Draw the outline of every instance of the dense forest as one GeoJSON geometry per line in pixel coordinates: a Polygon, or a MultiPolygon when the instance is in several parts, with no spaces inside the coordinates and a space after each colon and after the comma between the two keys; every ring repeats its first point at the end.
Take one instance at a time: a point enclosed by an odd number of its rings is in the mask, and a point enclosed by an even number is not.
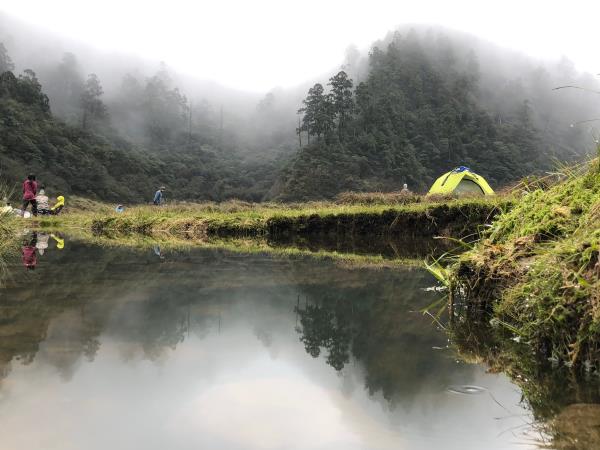
{"type": "Polygon", "coordinates": [[[392,33],[363,54],[351,46],[341,69],[334,70],[328,81],[286,90],[276,89],[261,97],[232,92],[218,96],[214,87],[204,89],[172,72],[163,62],[150,71],[136,67],[126,70],[116,64],[110,76],[90,60],[66,51],[55,60],[40,57],[34,72],[17,61],[36,59],[10,36],[0,35],[16,49],[14,58],[9,46],[0,43],[0,176],[11,186],[17,186],[27,172],[35,172],[52,193],[76,194],[118,202],[147,202],[158,185],[167,185],[167,198],[218,201],[230,198],[291,201],[330,198],[345,190],[397,190],[406,182],[415,191],[424,192],[436,176],[457,165],[467,165],[487,177],[495,188],[530,174],[552,169],[558,160],[569,161],[584,158],[592,144],[589,126],[571,125],[600,114],[599,101],[582,91],[551,89],[566,84],[597,89],[597,82],[590,76],[578,74],[566,58],[553,66],[535,62],[452,32],[407,29],[392,33]]]}
{"type": "MultiPolygon", "coordinates": [[[[500,93],[482,91],[478,61],[474,53],[469,52],[462,62],[454,58],[452,53],[432,52],[414,32],[405,36],[396,33],[383,51],[377,45],[370,51],[368,78],[356,86],[344,70],[329,79],[326,89],[320,82],[311,87],[301,109],[302,121],[297,130],[300,138],[305,137],[306,144],[283,172],[280,197],[286,199],[306,199],[324,197],[343,191],[387,191],[399,189],[404,182],[417,191],[426,190],[438,175],[456,166],[465,165],[484,175],[494,186],[502,186],[525,176],[554,168],[558,160],[572,161],[582,158],[589,149],[579,133],[573,133],[571,123],[552,116],[551,107],[535,113],[531,97],[525,96],[519,82],[506,87],[504,108],[485,108],[485,95],[491,98],[500,93]],[[563,129],[550,131],[549,126],[563,129]]],[[[532,75],[541,79],[548,75],[538,71],[532,75]]],[[[552,91],[547,79],[546,82],[546,98],[552,91]]]]}
{"type": "MultiPolygon", "coordinates": [[[[11,72],[14,66],[4,47],[0,44],[0,164],[2,176],[9,186],[16,186],[25,173],[34,172],[40,181],[54,193],[70,193],[119,202],[143,202],[148,200],[157,186],[166,184],[176,198],[217,200],[233,197],[259,201],[278,171],[267,163],[259,165],[250,161],[245,162],[225,145],[217,147],[212,138],[195,133],[185,133],[177,127],[186,108],[185,99],[174,89],[168,89],[159,75],[148,80],[142,101],[137,108],[144,112],[141,128],[147,131],[150,141],[145,145],[135,144],[121,136],[112,125],[107,107],[101,99],[103,91],[97,76],[92,74],[82,83],[74,84],[68,76],[63,76],[65,91],[75,100],[59,104],[65,114],[72,113],[75,120],[70,125],[67,119],[58,119],[51,109],[51,104],[34,71],[27,70],[17,77],[11,72]]],[[[128,125],[124,117],[120,122],[123,127],[128,125]]]]}

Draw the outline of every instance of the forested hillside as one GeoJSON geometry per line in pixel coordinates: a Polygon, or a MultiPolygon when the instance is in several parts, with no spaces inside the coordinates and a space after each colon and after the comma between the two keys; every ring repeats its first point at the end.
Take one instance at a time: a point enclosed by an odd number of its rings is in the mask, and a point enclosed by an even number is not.
{"type": "Polygon", "coordinates": [[[135,151],[131,145],[120,139],[108,139],[76,127],[68,126],[50,115],[48,97],[42,92],[39,82],[32,71],[16,78],[11,71],[6,71],[0,77],[0,161],[3,178],[9,181],[9,185],[17,185],[28,172],[35,172],[41,182],[47,184],[53,194],[75,192],[79,194],[114,200],[122,198],[133,199],[147,190],[151,190],[163,165],[152,157],[145,157],[135,151]],[[147,178],[134,183],[127,182],[140,173],[147,173],[147,178]]]}
{"type": "Polygon", "coordinates": [[[52,60],[51,51],[44,55],[10,38],[17,53],[13,62],[6,46],[0,44],[0,177],[15,187],[29,171],[35,172],[52,193],[78,194],[117,202],[147,202],[158,185],[167,185],[167,199],[206,200],[304,200],[330,198],[343,191],[398,190],[406,182],[412,190],[423,192],[438,175],[458,165],[466,165],[485,176],[496,189],[523,176],[553,168],[557,161],[585,158],[594,131],[577,122],[600,116],[600,104],[583,91],[551,89],[564,84],[598,88],[595,80],[577,73],[566,59],[553,66],[543,65],[454,32],[409,29],[394,33],[374,45],[367,54],[350,47],[341,69],[311,87],[303,103],[300,89],[275,89],[262,96],[232,92],[182,79],[162,62],[153,72],[136,66],[125,69],[122,60],[113,67],[95,66],[91,57],[83,58],[68,52],[52,60]],[[31,71],[17,61],[41,61],[31,71]],[[91,74],[88,65],[100,71],[91,74]]]}
{"type": "MultiPolygon", "coordinates": [[[[185,111],[185,103],[175,90],[168,90],[158,78],[150,79],[153,104],[138,105],[147,115],[147,123],[142,124],[153,139],[143,147],[125,139],[112,127],[108,109],[101,99],[103,91],[97,76],[92,74],[78,88],[77,100],[69,108],[77,118],[73,126],[54,116],[50,102],[34,72],[29,69],[17,77],[12,71],[14,66],[4,46],[0,44],[0,173],[5,183],[16,191],[27,173],[34,172],[53,195],[70,193],[117,202],[148,202],[159,185],[168,185],[166,198],[220,200],[233,197],[259,201],[270,186],[278,171],[266,161],[261,164],[245,161],[225,144],[218,150],[213,143],[215,139],[186,131],[169,121],[181,114],[181,111],[165,111],[165,104],[174,103],[185,111]]],[[[121,119],[121,126],[127,126],[126,119],[121,119]]],[[[21,194],[15,191],[15,200],[21,194]]]]}
{"type": "MultiPolygon", "coordinates": [[[[327,198],[345,190],[386,191],[400,189],[405,182],[416,191],[426,190],[437,176],[458,165],[467,165],[483,175],[495,186],[501,186],[525,176],[553,168],[557,160],[574,160],[586,154],[586,146],[579,133],[573,133],[571,124],[555,119],[550,108],[535,113],[529,96],[524,93],[521,81],[504,87],[503,105],[492,110],[484,108],[499,100],[501,92],[483,91],[479,68],[475,53],[467,53],[463,61],[457,60],[449,47],[437,52],[413,31],[406,36],[396,34],[383,50],[375,46],[370,54],[368,78],[356,86],[344,70],[330,78],[326,86],[317,83],[310,89],[301,109],[302,122],[298,132],[306,144],[284,171],[275,194],[283,200],[327,198]]],[[[546,84],[545,98],[551,94],[551,87],[546,84]]],[[[544,78],[538,71],[535,76],[544,78]]]]}

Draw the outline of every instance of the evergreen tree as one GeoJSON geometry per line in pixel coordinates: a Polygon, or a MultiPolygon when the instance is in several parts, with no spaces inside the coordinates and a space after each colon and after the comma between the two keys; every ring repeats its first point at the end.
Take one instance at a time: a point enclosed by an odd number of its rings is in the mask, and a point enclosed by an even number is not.
{"type": "Polygon", "coordinates": [[[84,79],[75,55],[71,53],[65,53],[61,61],[49,76],[44,88],[50,99],[53,112],[71,124],[80,123],[81,117],[81,98],[83,91],[84,83],[84,79]]]}
{"type": "Polygon", "coordinates": [[[302,121],[302,130],[307,132],[308,136],[316,136],[319,140],[322,137],[327,137],[334,127],[334,112],[332,106],[331,100],[329,95],[324,94],[324,89],[322,84],[318,83],[309,89],[307,97],[303,102],[305,106],[298,111],[304,114],[302,121]]]}
{"type": "Polygon", "coordinates": [[[144,126],[150,138],[150,141],[160,146],[164,146],[169,143],[176,134],[185,131],[189,111],[186,97],[180,93],[179,88],[171,88],[171,79],[163,63],[160,69],[155,76],[147,79],[143,94],[143,101],[142,105],[144,120],[144,126]]]}
{"type": "Polygon", "coordinates": [[[89,74],[84,86],[83,92],[81,96],[82,120],[82,128],[87,129],[92,127],[106,118],[107,114],[106,108],[101,99],[103,91],[100,81],[96,74],[89,74]]]}
{"type": "Polygon", "coordinates": [[[8,54],[7,50],[2,42],[0,42],[0,74],[1,74],[8,71],[14,71],[15,66],[14,65],[9,55],[8,54]]]}
{"type": "Polygon", "coordinates": [[[352,90],[353,84],[352,80],[348,78],[346,72],[340,71],[334,76],[330,78],[328,85],[331,85],[331,95],[330,93],[331,102],[335,116],[337,120],[338,134],[340,141],[342,141],[344,133],[346,132],[347,124],[351,117],[354,107],[353,92],[352,90]]]}
{"type": "Polygon", "coordinates": [[[44,112],[49,111],[49,101],[47,96],[42,91],[42,87],[34,71],[30,69],[25,69],[23,74],[19,76],[21,89],[21,93],[26,102],[30,104],[37,104],[44,112]]]}
{"type": "Polygon", "coordinates": [[[0,97],[7,99],[10,98],[26,105],[37,111],[44,113],[49,112],[49,101],[47,96],[42,92],[40,84],[35,73],[31,69],[26,69],[23,74],[16,78],[12,72],[8,71],[0,74],[0,97]]]}

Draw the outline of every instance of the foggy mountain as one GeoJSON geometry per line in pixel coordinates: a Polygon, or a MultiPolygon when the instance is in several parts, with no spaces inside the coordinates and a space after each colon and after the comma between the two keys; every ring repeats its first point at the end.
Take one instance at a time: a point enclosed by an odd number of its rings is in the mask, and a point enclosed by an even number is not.
{"type": "Polygon", "coordinates": [[[4,69],[18,74],[29,68],[35,72],[12,78],[3,75],[0,90],[0,157],[2,177],[11,184],[20,180],[26,172],[35,171],[50,189],[121,202],[145,202],[159,183],[167,185],[171,198],[223,200],[234,197],[255,201],[274,199],[291,200],[329,198],[344,190],[396,190],[407,181],[413,189],[424,190],[438,174],[456,165],[466,164],[490,179],[497,187],[553,167],[555,160],[575,161],[586,156],[593,147],[594,128],[571,124],[600,116],[600,101],[586,91],[569,89],[553,91],[556,86],[575,85],[598,91],[598,80],[590,75],[577,73],[567,58],[553,62],[538,61],[459,32],[426,26],[402,27],[362,52],[350,45],[343,60],[331,62],[332,71],[293,89],[276,88],[263,94],[244,92],[178,73],[165,63],[96,49],[40,31],[0,14],[0,39],[6,50],[4,69]],[[328,80],[342,69],[351,83],[344,93],[348,109],[334,109],[328,80]],[[322,84],[321,123],[306,119],[304,99],[317,80],[322,84]],[[44,106],[43,95],[48,97],[49,109],[44,106]]]}

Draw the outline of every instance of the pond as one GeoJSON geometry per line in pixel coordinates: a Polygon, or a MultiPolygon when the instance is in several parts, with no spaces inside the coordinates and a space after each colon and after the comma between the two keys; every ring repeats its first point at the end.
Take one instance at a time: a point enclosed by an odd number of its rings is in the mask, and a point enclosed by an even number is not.
{"type": "Polygon", "coordinates": [[[503,374],[489,373],[484,365],[461,363],[444,330],[421,310],[440,299],[433,278],[422,269],[360,268],[308,257],[287,258],[203,248],[168,250],[157,247],[145,249],[100,246],[57,236],[39,235],[37,241],[24,243],[23,253],[8,259],[0,295],[0,432],[4,449],[343,449],[484,449],[534,448],[544,439],[518,387],[503,374]]]}

